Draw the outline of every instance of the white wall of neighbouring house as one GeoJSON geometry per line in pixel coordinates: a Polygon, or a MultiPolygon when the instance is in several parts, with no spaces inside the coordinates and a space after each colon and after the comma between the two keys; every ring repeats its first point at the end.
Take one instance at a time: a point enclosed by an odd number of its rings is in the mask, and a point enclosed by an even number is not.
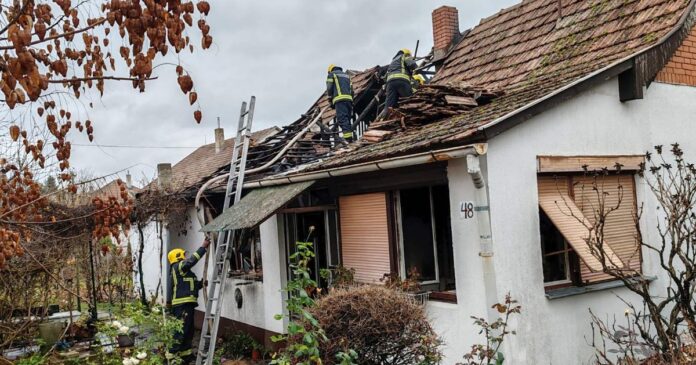
{"type": "MultiPolygon", "coordinates": [[[[612,79],[557,106],[492,139],[487,156],[490,203],[498,293],[501,297],[508,291],[522,304],[522,313],[514,322],[518,335],[509,338],[505,346],[505,356],[516,364],[586,364],[593,358],[593,348],[587,344],[591,337],[589,309],[601,318],[623,318],[626,306],[616,295],[635,303],[640,303],[637,298],[623,288],[590,293],[559,299],[547,299],[544,292],[538,214],[536,157],[540,155],[597,155],[642,154],[659,144],[681,143],[686,152],[687,160],[696,161],[696,102],[696,88],[655,83],[645,91],[645,99],[621,103],[619,99],[617,79],[612,79]]],[[[644,237],[648,242],[657,236],[655,227],[658,222],[655,199],[643,181],[637,178],[637,204],[646,204],[640,227],[644,237]]],[[[667,286],[666,277],[659,271],[655,256],[643,250],[643,272],[649,276],[654,275],[659,278],[650,285],[658,295],[667,286]]],[[[456,270],[465,270],[471,260],[458,258],[456,270]]],[[[468,316],[461,316],[458,321],[472,330],[468,316]]],[[[469,301],[465,293],[457,299],[461,302],[469,301]]],[[[453,218],[453,232],[456,238],[458,229],[453,218]]]]}
{"type": "MultiPolygon", "coordinates": [[[[142,259],[143,273],[143,278],[146,296],[149,300],[156,296],[159,304],[164,304],[164,299],[162,295],[164,287],[161,287],[158,291],[158,285],[163,277],[163,272],[166,276],[167,264],[166,254],[169,232],[165,228],[162,233],[162,239],[165,247],[161,247],[160,240],[159,224],[156,222],[149,222],[143,226],[143,237],[145,242],[142,259]]],[[[140,243],[140,236],[137,227],[134,226],[131,231],[130,237],[134,258],[134,288],[137,296],[140,292],[140,276],[138,268],[138,259],[140,243]]],[[[166,285],[166,282],[162,282],[161,285],[166,285]]]]}

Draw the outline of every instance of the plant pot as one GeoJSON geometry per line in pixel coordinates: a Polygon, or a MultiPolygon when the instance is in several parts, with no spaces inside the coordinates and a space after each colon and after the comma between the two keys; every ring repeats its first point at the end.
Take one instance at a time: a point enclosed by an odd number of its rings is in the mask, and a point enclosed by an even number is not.
{"type": "Polygon", "coordinates": [[[126,335],[118,335],[117,338],[118,345],[120,348],[127,347],[133,347],[134,345],[134,341],[130,336],[126,335]]]}
{"type": "Polygon", "coordinates": [[[252,352],[251,357],[253,361],[258,361],[262,360],[262,356],[260,351],[257,349],[253,349],[252,352]]]}

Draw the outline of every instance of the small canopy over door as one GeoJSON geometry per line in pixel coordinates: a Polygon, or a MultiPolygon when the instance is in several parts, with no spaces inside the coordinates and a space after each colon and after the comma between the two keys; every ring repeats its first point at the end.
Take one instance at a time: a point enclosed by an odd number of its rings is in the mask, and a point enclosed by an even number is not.
{"type": "Polygon", "coordinates": [[[212,221],[201,229],[202,232],[218,232],[249,228],[252,228],[260,224],[305,190],[314,184],[314,180],[292,184],[258,189],[252,191],[241,199],[238,203],[227,209],[212,221]]]}

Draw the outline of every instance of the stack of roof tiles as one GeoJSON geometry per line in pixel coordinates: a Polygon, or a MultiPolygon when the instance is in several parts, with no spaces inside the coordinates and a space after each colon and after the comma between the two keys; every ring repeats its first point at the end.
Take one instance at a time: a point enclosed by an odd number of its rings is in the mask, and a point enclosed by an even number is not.
{"type": "Polygon", "coordinates": [[[395,114],[398,118],[403,115],[405,126],[417,126],[440,120],[449,117],[455,116],[472,109],[489,103],[494,99],[504,94],[499,91],[490,91],[484,88],[471,86],[464,83],[450,83],[446,84],[437,84],[423,85],[410,97],[401,100],[395,114]]]}

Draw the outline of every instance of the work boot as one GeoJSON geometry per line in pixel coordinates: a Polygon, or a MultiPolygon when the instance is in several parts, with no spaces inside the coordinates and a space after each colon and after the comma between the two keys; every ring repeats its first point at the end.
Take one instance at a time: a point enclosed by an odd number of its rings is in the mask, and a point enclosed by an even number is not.
{"type": "Polygon", "coordinates": [[[345,142],[349,144],[353,142],[354,141],[353,132],[343,132],[343,138],[345,141],[345,142]]]}

